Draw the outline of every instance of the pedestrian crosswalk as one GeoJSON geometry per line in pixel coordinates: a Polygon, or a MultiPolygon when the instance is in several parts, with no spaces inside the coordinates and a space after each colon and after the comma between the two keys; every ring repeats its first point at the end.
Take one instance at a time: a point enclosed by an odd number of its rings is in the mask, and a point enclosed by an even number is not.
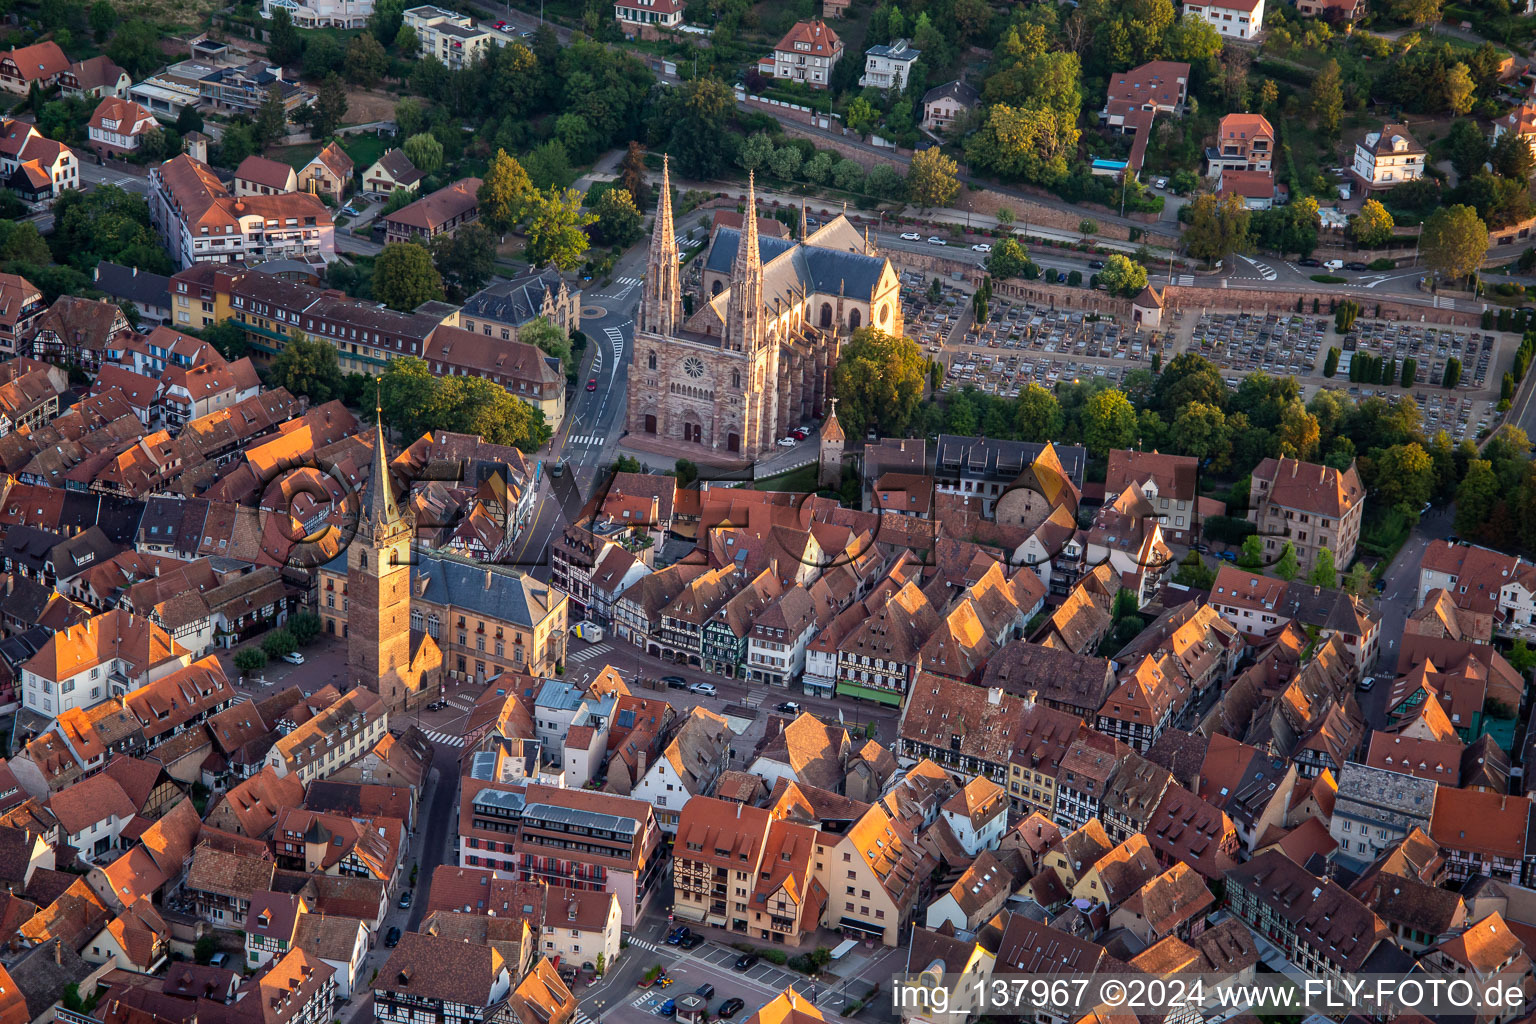
{"type": "Polygon", "coordinates": [[[232,702],[230,706],[232,707],[251,702],[252,698],[246,694],[239,694],[232,702]]]}
{"type": "Polygon", "coordinates": [[[424,735],[435,744],[451,747],[459,747],[463,745],[465,738],[461,735],[456,735],[437,730],[423,730],[424,735]]]}
{"type": "Polygon", "coordinates": [[[641,279],[632,277],[621,277],[614,280],[615,291],[614,293],[616,297],[622,297],[627,295],[631,291],[642,283],[641,279]]]}
{"type": "MultiPolygon", "coordinates": [[[[1195,282],[1193,274],[1181,274],[1178,278],[1177,284],[1182,287],[1192,287],[1195,282]]],[[[1266,279],[1273,279],[1266,276],[1266,279]]]]}
{"type": "Polygon", "coordinates": [[[761,689],[756,689],[748,692],[746,696],[740,702],[751,707],[757,707],[763,704],[766,699],[767,694],[761,689]]]}
{"type": "MultiPolygon", "coordinates": [[[[574,663],[581,663],[605,656],[613,650],[612,646],[608,644],[597,644],[576,652],[567,654],[567,661],[574,663]]],[[[639,941],[631,939],[632,943],[639,941]]]]}
{"type": "Polygon", "coordinates": [[[606,443],[606,438],[598,435],[570,435],[567,439],[567,444],[576,446],[603,447],[606,443]]]}
{"type": "Polygon", "coordinates": [[[574,1018],[574,1024],[595,1024],[595,1022],[583,1011],[578,1008],[574,1018]]]}
{"type": "Polygon", "coordinates": [[[661,951],[661,947],[657,944],[650,941],[634,937],[629,937],[628,942],[629,946],[647,950],[654,953],[661,951]]]}

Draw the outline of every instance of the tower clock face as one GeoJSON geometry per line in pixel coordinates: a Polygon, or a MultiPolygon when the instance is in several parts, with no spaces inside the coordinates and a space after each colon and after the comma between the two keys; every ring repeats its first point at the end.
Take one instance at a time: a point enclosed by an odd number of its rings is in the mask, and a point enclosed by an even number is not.
{"type": "Polygon", "coordinates": [[[689,377],[695,379],[701,378],[705,373],[705,366],[702,360],[697,357],[688,357],[683,363],[682,368],[685,374],[689,377]]]}

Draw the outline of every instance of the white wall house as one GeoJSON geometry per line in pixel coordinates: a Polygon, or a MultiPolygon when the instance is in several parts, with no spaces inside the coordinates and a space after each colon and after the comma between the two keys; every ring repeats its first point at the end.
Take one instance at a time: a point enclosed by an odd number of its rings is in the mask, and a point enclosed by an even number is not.
{"type": "Polygon", "coordinates": [[[1201,2],[1185,2],[1184,16],[1198,18],[1211,24],[1222,36],[1245,40],[1252,39],[1263,28],[1264,0],[1201,0],[1201,2]]]}
{"type": "Polygon", "coordinates": [[[977,777],[962,790],[943,805],[941,815],[948,824],[968,856],[974,857],[983,850],[993,848],[1000,839],[1007,825],[1009,803],[1006,792],[1001,786],[984,777],[977,777]]]}
{"type": "Polygon", "coordinates": [[[906,89],[911,69],[922,52],[910,46],[907,39],[901,39],[891,44],[871,46],[866,52],[866,63],[864,73],[858,82],[861,88],[893,89],[902,91],[906,89]]]}
{"type": "Polygon", "coordinates": [[[332,27],[343,29],[363,28],[374,9],[374,0],[263,0],[261,15],[269,20],[277,9],[285,10],[295,26],[308,29],[332,27]]]}
{"type": "Polygon", "coordinates": [[[1388,189],[1402,183],[1418,180],[1423,176],[1426,151],[1402,124],[1387,124],[1378,132],[1370,132],[1356,145],[1352,170],[1365,189],[1376,190],[1388,189]]]}

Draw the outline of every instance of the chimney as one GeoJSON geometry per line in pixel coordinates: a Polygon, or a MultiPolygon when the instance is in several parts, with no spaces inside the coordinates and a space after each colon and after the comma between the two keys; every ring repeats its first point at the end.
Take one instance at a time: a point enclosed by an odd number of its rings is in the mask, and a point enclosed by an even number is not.
{"type": "Polygon", "coordinates": [[[993,706],[1000,706],[1004,692],[1002,688],[998,687],[993,687],[988,689],[988,703],[993,706]]]}
{"type": "Polygon", "coordinates": [[[1030,689],[1026,695],[1024,706],[1026,710],[1032,710],[1038,697],[1038,690],[1034,689],[1030,689]]]}

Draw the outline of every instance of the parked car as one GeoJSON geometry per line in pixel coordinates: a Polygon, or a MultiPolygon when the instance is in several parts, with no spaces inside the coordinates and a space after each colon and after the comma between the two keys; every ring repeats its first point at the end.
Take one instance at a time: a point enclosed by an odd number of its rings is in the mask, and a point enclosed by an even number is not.
{"type": "Polygon", "coordinates": [[[1105,261],[1097,259],[1089,261],[1089,268],[1096,270],[1104,269],[1106,265],[1105,261]]]}
{"type": "Polygon", "coordinates": [[[719,693],[713,684],[706,682],[697,682],[688,687],[689,691],[698,695],[715,696],[719,693]]]}
{"type": "Polygon", "coordinates": [[[495,29],[500,30],[504,30],[507,26],[507,22],[504,20],[500,20],[494,23],[495,29]]]}
{"type": "Polygon", "coordinates": [[[730,1019],[738,1012],[744,1008],[744,1001],[738,997],[733,997],[722,1002],[716,1011],[717,1018],[726,1019],[730,1019]]]}
{"type": "Polygon", "coordinates": [[[690,933],[681,940],[679,944],[680,948],[687,950],[691,950],[701,945],[705,942],[705,937],[697,933],[690,933]]]}
{"type": "Polygon", "coordinates": [[[670,1017],[676,1014],[676,999],[668,998],[656,1009],[657,1016],[670,1017]]]}
{"type": "Polygon", "coordinates": [[[780,439],[777,443],[779,447],[793,447],[798,443],[794,437],[787,436],[780,439]]]}
{"type": "MultiPolygon", "coordinates": [[[[680,689],[688,689],[688,684],[685,678],[673,675],[662,677],[662,682],[666,684],[669,688],[680,689]]],[[[686,927],[678,930],[681,931],[687,931],[686,927]]]]}
{"type": "Polygon", "coordinates": [[[754,953],[746,953],[739,957],[735,963],[735,969],[740,970],[746,970],[756,965],[759,961],[758,955],[754,953]]]}
{"type": "Polygon", "coordinates": [[[1234,563],[1238,560],[1236,554],[1230,551],[1222,551],[1217,554],[1217,558],[1220,560],[1234,563]]]}
{"type": "Polygon", "coordinates": [[[799,441],[805,440],[808,436],[807,430],[801,428],[796,428],[790,432],[790,436],[799,441]]]}
{"type": "Polygon", "coordinates": [[[568,465],[567,460],[562,459],[554,462],[549,470],[552,477],[562,477],[566,472],[568,465]]]}
{"type": "Polygon", "coordinates": [[[930,236],[927,240],[927,244],[939,246],[946,246],[947,244],[946,240],[937,236],[930,236]]]}
{"type": "Polygon", "coordinates": [[[1365,262],[1359,261],[1350,261],[1345,264],[1345,268],[1354,272],[1360,272],[1368,270],[1369,266],[1365,262]]]}
{"type": "Polygon", "coordinates": [[[400,909],[409,909],[412,903],[412,892],[409,890],[404,890],[401,894],[398,901],[398,905],[400,909]]]}
{"type": "Polygon", "coordinates": [[[219,952],[212,955],[209,961],[210,966],[219,967],[224,967],[228,960],[228,953],[219,952]]]}
{"type": "Polygon", "coordinates": [[[1343,270],[1345,265],[1343,260],[1331,259],[1323,262],[1324,268],[1334,271],[1343,270]]]}
{"type": "Polygon", "coordinates": [[[1164,177],[1158,177],[1154,183],[1154,187],[1161,190],[1163,189],[1167,189],[1169,182],[1168,178],[1164,177]]]}
{"type": "Polygon", "coordinates": [[[1358,688],[1362,691],[1368,692],[1372,689],[1375,683],[1375,677],[1367,676],[1360,681],[1358,688]]]}
{"type": "Polygon", "coordinates": [[[697,994],[707,1001],[714,998],[716,991],[714,986],[709,983],[704,983],[695,990],[697,994]]]}
{"type": "Polygon", "coordinates": [[[775,705],[775,710],[781,712],[789,714],[798,714],[801,710],[801,705],[793,701],[785,701],[775,705]]]}
{"type": "Polygon", "coordinates": [[[679,926],[669,933],[666,939],[667,944],[672,945],[679,945],[682,939],[691,933],[691,929],[686,926],[679,926]]]}
{"type": "Polygon", "coordinates": [[[991,245],[987,243],[977,243],[970,246],[974,251],[982,253],[990,253],[992,249],[991,245]]]}
{"type": "Polygon", "coordinates": [[[388,948],[393,948],[397,946],[400,940],[402,932],[398,926],[392,926],[388,931],[385,938],[385,946],[388,948]]]}
{"type": "Polygon", "coordinates": [[[302,654],[295,651],[283,655],[282,660],[293,665],[303,665],[305,660],[302,654]]]}
{"type": "Polygon", "coordinates": [[[1315,258],[1308,257],[1297,260],[1299,266],[1311,268],[1317,268],[1323,265],[1321,261],[1315,258]]]}
{"type": "Polygon", "coordinates": [[[905,232],[900,235],[901,239],[909,241],[917,241],[921,239],[920,233],[913,231],[911,232],[905,232]]]}

